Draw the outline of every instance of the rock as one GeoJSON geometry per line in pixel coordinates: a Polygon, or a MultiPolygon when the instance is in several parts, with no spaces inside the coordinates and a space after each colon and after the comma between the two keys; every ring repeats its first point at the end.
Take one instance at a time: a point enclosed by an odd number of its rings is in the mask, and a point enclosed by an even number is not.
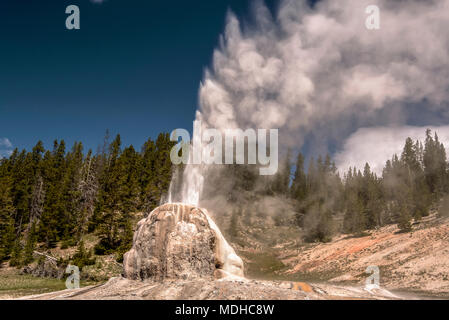
{"type": "Polygon", "coordinates": [[[345,299],[401,299],[387,291],[371,292],[365,290],[361,287],[338,286],[332,285],[307,283],[311,291],[295,290],[292,284],[289,289],[283,284],[279,282],[243,279],[237,281],[231,278],[220,279],[211,281],[203,278],[198,278],[194,280],[169,280],[162,282],[132,280],[120,277],[110,278],[107,283],[99,285],[36,295],[32,296],[20,297],[21,300],[124,300],[243,300],[300,300],[345,299]]]}
{"type": "Polygon", "coordinates": [[[45,259],[38,262],[24,267],[21,271],[24,274],[30,274],[36,277],[51,278],[62,279],[65,273],[65,269],[61,267],[57,266],[57,264],[52,261],[46,260],[45,259]]]}
{"type": "Polygon", "coordinates": [[[205,209],[178,203],[162,205],[154,210],[145,218],[139,221],[134,237],[132,249],[124,255],[124,276],[129,279],[150,279],[154,280],[177,279],[190,279],[201,278],[210,279],[228,277],[243,277],[243,262],[236,254],[234,250],[226,241],[218,228],[209,216],[205,209]]]}

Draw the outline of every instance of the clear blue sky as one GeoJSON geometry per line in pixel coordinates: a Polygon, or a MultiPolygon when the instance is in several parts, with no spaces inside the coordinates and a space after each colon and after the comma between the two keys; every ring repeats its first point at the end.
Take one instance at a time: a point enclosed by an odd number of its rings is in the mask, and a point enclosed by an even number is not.
{"type": "MultiPolygon", "coordinates": [[[[211,63],[212,54],[224,26],[228,8],[247,20],[250,16],[251,0],[201,0],[189,1],[107,0],[102,3],[94,3],[89,0],[1,0],[0,5],[0,139],[8,138],[13,147],[30,149],[38,140],[42,140],[47,148],[51,148],[53,139],[64,139],[70,147],[74,141],[82,141],[86,148],[96,149],[102,140],[106,129],[113,135],[120,133],[125,144],[132,144],[139,148],[148,137],[156,137],[159,132],[169,132],[178,127],[191,129],[197,102],[198,87],[205,68],[211,63]],[[81,13],[81,30],[66,30],[65,25],[66,16],[65,9],[70,4],[78,5],[81,13]]],[[[267,4],[272,10],[276,5],[276,0],[267,0],[267,4]]]]}

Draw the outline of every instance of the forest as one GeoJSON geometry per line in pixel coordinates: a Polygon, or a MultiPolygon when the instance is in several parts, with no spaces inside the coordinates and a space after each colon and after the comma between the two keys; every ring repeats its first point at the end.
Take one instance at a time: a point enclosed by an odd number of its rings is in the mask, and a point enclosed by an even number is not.
{"type": "Polygon", "coordinates": [[[20,266],[31,262],[34,249],[38,243],[44,248],[53,248],[60,242],[62,248],[76,245],[85,233],[96,232],[101,242],[94,248],[97,254],[117,253],[119,261],[124,253],[130,249],[133,233],[130,213],[138,211],[150,211],[160,203],[161,198],[167,191],[170,183],[172,168],[169,154],[173,144],[166,133],[160,133],[155,142],[149,138],[138,152],[132,145],[123,149],[120,134],[111,143],[107,133],[101,146],[94,155],[91,150],[83,154],[83,144],[77,141],[68,152],[64,140],[54,142],[52,150],[45,150],[41,140],[34,146],[31,152],[14,150],[11,156],[0,160],[0,256],[0,260],[10,259],[10,265],[20,266]]]}
{"type": "MultiPolygon", "coordinates": [[[[82,240],[83,235],[94,232],[100,240],[95,247],[95,254],[102,255],[115,253],[118,262],[131,247],[133,234],[133,212],[149,212],[160,204],[168,192],[172,175],[176,175],[182,181],[182,167],[173,165],[170,160],[170,151],[174,144],[167,133],[161,133],[155,141],[148,139],[139,151],[132,146],[123,147],[119,134],[111,142],[107,133],[102,144],[95,153],[91,150],[84,152],[82,142],[76,142],[68,151],[64,141],[54,141],[52,150],[46,150],[41,140],[29,151],[16,149],[9,158],[0,159],[0,261],[9,261],[10,266],[23,266],[33,261],[33,252],[38,245],[40,249],[53,248],[59,244],[62,248],[80,246],[79,252],[83,253],[82,240]]],[[[217,190],[217,179],[225,176],[232,184],[225,197],[234,203],[243,192],[259,196],[283,197],[294,203],[294,219],[288,222],[304,230],[304,240],[310,242],[329,242],[336,231],[361,236],[368,230],[389,224],[397,224],[402,232],[412,231],[412,223],[429,214],[431,210],[443,207],[440,211],[444,215],[449,207],[449,167],[444,146],[439,140],[438,135],[427,129],[424,141],[414,141],[408,138],[400,155],[394,155],[386,162],[381,177],[372,172],[368,163],[362,168],[351,168],[341,176],[330,156],[309,159],[307,169],[305,158],[300,152],[293,162],[289,151],[284,158],[277,173],[269,178],[259,176],[256,166],[240,165],[225,165],[221,175],[212,175],[206,179],[205,197],[217,190]],[[335,230],[335,220],[342,216],[341,230],[335,230]]],[[[231,228],[236,226],[235,219],[231,218],[231,228]]]]}

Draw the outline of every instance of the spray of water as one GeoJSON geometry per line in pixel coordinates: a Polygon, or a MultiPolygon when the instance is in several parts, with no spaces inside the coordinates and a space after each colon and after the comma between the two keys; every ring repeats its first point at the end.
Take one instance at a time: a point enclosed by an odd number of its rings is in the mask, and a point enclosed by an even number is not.
{"type": "Polygon", "coordinates": [[[200,111],[196,111],[196,119],[194,123],[192,142],[189,146],[189,161],[183,173],[181,189],[180,195],[175,194],[175,190],[176,184],[180,182],[172,179],[169,190],[168,203],[179,202],[191,205],[198,206],[201,193],[202,193],[204,182],[204,172],[206,169],[203,164],[193,164],[200,162],[195,158],[203,154],[205,149],[202,141],[201,132],[201,115],[200,111]]]}
{"type": "MultiPolygon", "coordinates": [[[[281,0],[275,16],[260,2],[254,2],[254,24],[244,28],[234,14],[230,13],[219,47],[215,50],[211,67],[206,71],[199,90],[199,111],[196,117],[207,127],[221,130],[239,128],[280,128],[280,148],[300,149],[306,139],[313,150],[308,151],[313,155],[328,153],[329,143],[335,149],[341,149],[346,139],[359,128],[379,126],[400,128],[419,113],[424,126],[428,126],[426,119],[449,119],[449,75],[448,71],[449,49],[449,0],[422,1],[418,0],[397,1],[381,0],[320,0],[312,9],[305,0],[281,0]],[[376,32],[365,28],[365,8],[369,5],[377,5],[381,11],[381,29],[376,32]]],[[[203,188],[205,169],[198,165],[186,165],[180,195],[171,199],[197,205],[203,188]]]]}

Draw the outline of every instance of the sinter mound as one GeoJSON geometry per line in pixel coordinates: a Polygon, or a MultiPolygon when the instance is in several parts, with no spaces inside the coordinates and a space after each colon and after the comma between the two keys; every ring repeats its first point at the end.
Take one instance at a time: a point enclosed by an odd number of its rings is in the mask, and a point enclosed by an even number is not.
{"type": "Polygon", "coordinates": [[[139,222],[134,236],[132,249],[124,255],[124,276],[129,279],[151,279],[155,280],[174,279],[186,279],[203,278],[216,279],[231,276],[243,277],[243,262],[236,254],[234,250],[226,241],[218,228],[209,216],[206,210],[188,205],[175,203],[162,205],[151,212],[148,216],[139,222]]]}

